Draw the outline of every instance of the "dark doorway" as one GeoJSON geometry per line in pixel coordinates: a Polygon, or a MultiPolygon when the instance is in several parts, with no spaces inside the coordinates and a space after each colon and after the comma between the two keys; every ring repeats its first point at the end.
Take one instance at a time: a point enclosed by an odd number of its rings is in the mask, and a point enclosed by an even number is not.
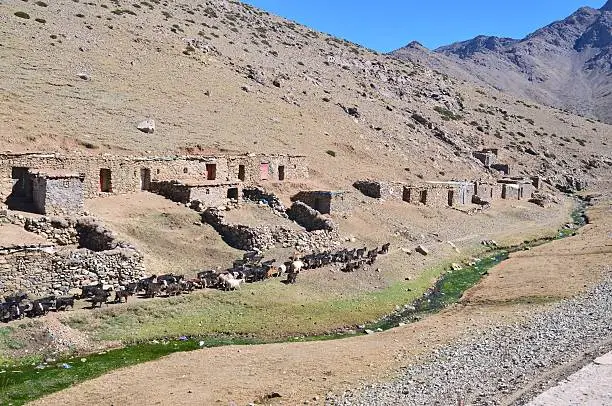
{"type": "Polygon", "coordinates": [[[112,192],[112,186],[111,171],[112,170],[103,168],[101,169],[100,170],[100,190],[101,192],[110,193],[112,192]]]}
{"type": "Polygon", "coordinates": [[[427,190],[424,190],[420,191],[420,200],[419,198],[420,203],[425,204],[427,203],[427,190]]]}
{"type": "Polygon", "coordinates": [[[411,189],[407,188],[404,188],[402,197],[403,201],[408,202],[410,202],[411,196],[411,189]]]}
{"type": "Polygon", "coordinates": [[[448,193],[448,206],[452,207],[453,205],[454,196],[454,192],[453,190],[449,190],[448,193]]]}
{"type": "Polygon", "coordinates": [[[140,171],[140,188],[142,191],[146,191],[150,190],[151,182],[151,170],[148,168],[142,168],[140,171]]]}
{"type": "Polygon", "coordinates": [[[322,213],[322,203],[320,198],[315,198],[314,205],[314,209],[322,213]]]}
{"type": "Polygon", "coordinates": [[[31,178],[29,172],[29,168],[25,167],[12,167],[11,174],[13,185],[12,190],[6,201],[8,208],[13,210],[30,211],[33,209],[32,184],[31,178]]]}
{"type": "Polygon", "coordinates": [[[238,170],[238,179],[241,181],[245,181],[245,165],[239,165],[238,170]]]}
{"type": "Polygon", "coordinates": [[[227,198],[230,199],[238,200],[239,196],[239,192],[238,188],[229,188],[227,192],[227,198]]]}
{"type": "Polygon", "coordinates": [[[206,164],[207,181],[208,180],[215,180],[216,178],[216,164],[206,164]]]}
{"type": "Polygon", "coordinates": [[[278,177],[279,181],[284,181],[285,177],[285,167],[286,166],[282,165],[278,167],[278,177]]]}

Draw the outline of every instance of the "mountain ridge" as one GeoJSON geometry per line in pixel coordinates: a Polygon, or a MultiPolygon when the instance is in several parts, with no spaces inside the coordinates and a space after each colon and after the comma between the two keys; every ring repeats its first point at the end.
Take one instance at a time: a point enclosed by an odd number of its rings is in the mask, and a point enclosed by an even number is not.
{"type": "Polygon", "coordinates": [[[556,107],[563,108],[584,115],[596,117],[608,123],[612,123],[612,81],[609,76],[612,71],[612,12],[612,1],[608,0],[600,9],[582,7],[565,19],[553,22],[520,39],[505,38],[481,35],[471,39],[440,47],[433,50],[417,49],[409,45],[392,52],[391,55],[407,60],[416,61],[461,79],[489,86],[556,107]]]}

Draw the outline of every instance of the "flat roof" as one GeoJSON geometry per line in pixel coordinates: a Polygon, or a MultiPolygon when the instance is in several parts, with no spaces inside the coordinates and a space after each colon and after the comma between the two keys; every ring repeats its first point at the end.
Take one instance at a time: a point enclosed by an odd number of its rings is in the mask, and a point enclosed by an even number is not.
{"type": "Polygon", "coordinates": [[[50,170],[30,169],[28,172],[34,176],[43,177],[49,179],[77,178],[82,178],[85,176],[82,174],[65,170],[50,170]]]}
{"type": "Polygon", "coordinates": [[[277,157],[300,158],[305,158],[305,155],[298,155],[275,153],[266,154],[262,153],[255,154],[251,153],[234,154],[217,154],[195,155],[178,155],[156,156],[113,155],[109,154],[93,155],[76,154],[74,155],[67,155],[56,152],[29,152],[15,153],[10,151],[0,152],[0,159],[12,159],[25,157],[46,158],[73,159],[83,158],[95,160],[119,160],[139,162],[148,161],[165,161],[188,160],[210,160],[228,158],[226,159],[249,158],[272,158],[277,157]]]}
{"type": "Polygon", "coordinates": [[[190,187],[206,187],[210,188],[219,187],[225,187],[229,186],[233,187],[241,185],[239,182],[223,182],[214,180],[186,179],[167,179],[165,180],[158,180],[152,182],[165,182],[170,183],[181,186],[190,187]]]}

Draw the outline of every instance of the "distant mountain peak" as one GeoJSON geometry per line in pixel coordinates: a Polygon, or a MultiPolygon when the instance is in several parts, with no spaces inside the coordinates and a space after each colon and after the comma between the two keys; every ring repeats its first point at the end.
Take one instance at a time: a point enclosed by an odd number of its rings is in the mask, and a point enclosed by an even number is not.
{"type": "Polygon", "coordinates": [[[612,98],[608,97],[612,89],[612,80],[610,80],[612,47],[612,0],[606,0],[602,8],[581,7],[568,17],[541,28],[521,39],[514,39],[483,35],[467,40],[440,47],[429,53],[421,48],[409,46],[394,55],[404,59],[413,59],[430,67],[462,79],[485,84],[543,103],[598,117],[607,123],[612,123],[612,98]]]}
{"type": "Polygon", "coordinates": [[[426,48],[424,45],[417,41],[413,41],[406,45],[407,48],[426,49],[426,48]]]}

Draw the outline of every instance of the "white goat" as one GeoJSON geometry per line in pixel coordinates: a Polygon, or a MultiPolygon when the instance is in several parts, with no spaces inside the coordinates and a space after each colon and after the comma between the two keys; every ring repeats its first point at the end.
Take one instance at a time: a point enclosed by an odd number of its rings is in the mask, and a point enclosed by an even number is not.
{"type": "Polygon", "coordinates": [[[305,264],[301,260],[297,259],[291,263],[291,272],[296,274],[299,273],[304,266],[305,264]]]}
{"type": "Polygon", "coordinates": [[[226,279],[225,282],[225,286],[227,290],[229,290],[240,289],[240,285],[245,282],[244,278],[239,279],[235,279],[231,278],[233,279],[226,279]]]}

